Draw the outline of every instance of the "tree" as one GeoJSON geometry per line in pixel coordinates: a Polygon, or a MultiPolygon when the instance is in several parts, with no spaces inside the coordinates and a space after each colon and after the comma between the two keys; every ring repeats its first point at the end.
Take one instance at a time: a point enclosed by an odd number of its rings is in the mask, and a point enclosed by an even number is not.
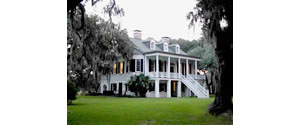
{"type": "MultiPolygon", "coordinates": [[[[133,45],[130,41],[126,30],[122,30],[119,25],[114,24],[110,21],[105,21],[99,17],[95,15],[89,16],[85,15],[85,26],[80,30],[72,28],[71,20],[68,19],[68,68],[68,79],[72,80],[77,85],[75,86],[88,91],[97,92],[101,85],[97,82],[101,80],[102,74],[107,74],[109,75],[112,71],[112,65],[114,61],[121,57],[127,60],[131,58],[132,54],[132,49],[133,45]]],[[[79,24],[73,26],[80,26],[80,23],[76,23],[77,21],[80,22],[80,18],[76,17],[81,15],[75,15],[74,17],[73,24],[79,24]]]]}
{"type": "Polygon", "coordinates": [[[149,77],[144,75],[145,74],[141,74],[139,75],[131,76],[129,81],[128,82],[129,90],[135,93],[136,96],[145,97],[146,97],[146,93],[148,89],[149,90],[150,81],[149,77]]]}
{"type": "Polygon", "coordinates": [[[216,62],[214,49],[206,42],[202,44],[205,46],[198,46],[195,48],[189,51],[188,50],[188,55],[194,56],[200,58],[201,58],[201,60],[198,67],[204,73],[207,87],[210,88],[212,88],[212,92],[209,88],[209,92],[211,93],[215,93],[214,90],[213,78],[214,74],[214,70],[216,67],[216,62]]]}
{"type": "Polygon", "coordinates": [[[68,105],[72,103],[73,102],[71,101],[76,99],[77,91],[77,90],[72,83],[68,80],[67,83],[67,101],[68,105]]]}
{"type": "Polygon", "coordinates": [[[209,113],[214,115],[218,115],[223,113],[229,110],[233,110],[232,98],[233,96],[233,1],[231,0],[196,0],[198,1],[195,8],[194,7],[194,12],[190,12],[187,16],[188,19],[190,19],[190,26],[194,26],[194,22],[195,23],[199,21],[203,23],[203,27],[202,28],[204,36],[209,39],[210,43],[211,43],[215,50],[216,60],[216,68],[215,72],[216,80],[216,95],[215,99],[213,103],[209,108],[209,113]]]}

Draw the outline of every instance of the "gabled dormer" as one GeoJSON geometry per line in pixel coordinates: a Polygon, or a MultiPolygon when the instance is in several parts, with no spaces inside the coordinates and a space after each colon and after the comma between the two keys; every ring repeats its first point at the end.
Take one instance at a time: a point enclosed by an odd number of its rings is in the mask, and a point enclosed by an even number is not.
{"type": "Polygon", "coordinates": [[[179,44],[176,44],[175,48],[175,52],[176,54],[180,54],[180,48],[179,44]]]}
{"type": "Polygon", "coordinates": [[[163,44],[163,50],[164,52],[168,52],[168,47],[169,49],[168,45],[167,41],[166,43],[165,41],[163,44]]]}
{"type": "Polygon", "coordinates": [[[156,44],[154,40],[152,40],[154,39],[150,40],[150,48],[151,50],[155,50],[156,44]]]}
{"type": "Polygon", "coordinates": [[[163,50],[164,52],[168,52],[169,44],[169,37],[162,37],[161,41],[163,44],[163,50]]]}

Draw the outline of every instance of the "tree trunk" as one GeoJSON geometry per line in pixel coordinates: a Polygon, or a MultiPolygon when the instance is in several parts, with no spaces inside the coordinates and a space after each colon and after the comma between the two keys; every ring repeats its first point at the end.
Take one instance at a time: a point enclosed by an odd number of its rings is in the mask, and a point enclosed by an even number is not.
{"type": "Polygon", "coordinates": [[[227,111],[233,111],[233,105],[232,101],[233,91],[233,53],[231,44],[225,43],[229,41],[224,40],[226,41],[218,41],[217,43],[218,48],[216,48],[217,60],[217,68],[215,73],[216,79],[216,86],[215,84],[216,90],[215,99],[213,103],[209,108],[209,113],[213,115],[219,115],[227,111]]]}
{"type": "Polygon", "coordinates": [[[207,74],[206,75],[205,70],[203,70],[203,72],[205,76],[207,88],[208,88],[210,94],[209,84],[207,74]]]}

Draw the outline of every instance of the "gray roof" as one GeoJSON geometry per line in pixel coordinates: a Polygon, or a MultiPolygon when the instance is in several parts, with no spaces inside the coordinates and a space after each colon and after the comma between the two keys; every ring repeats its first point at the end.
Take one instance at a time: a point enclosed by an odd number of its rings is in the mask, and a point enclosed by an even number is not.
{"type": "MultiPolygon", "coordinates": [[[[169,45],[169,47],[168,52],[164,52],[163,49],[163,44],[161,43],[156,43],[156,45],[155,50],[151,50],[150,47],[150,40],[142,40],[134,38],[130,38],[131,42],[135,45],[135,49],[137,49],[133,51],[135,55],[136,54],[141,54],[150,52],[159,51],[166,53],[169,53],[176,54],[175,49],[175,45],[177,44],[173,44],[169,45]]],[[[188,54],[184,52],[184,51],[180,49],[180,54],[178,55],[186,55],[188,54]]]]}

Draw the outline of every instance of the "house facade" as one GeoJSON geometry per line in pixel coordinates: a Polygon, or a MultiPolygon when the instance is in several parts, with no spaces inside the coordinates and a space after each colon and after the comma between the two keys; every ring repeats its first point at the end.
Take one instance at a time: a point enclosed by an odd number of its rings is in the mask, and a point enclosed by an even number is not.
{"type": "Polygon", "coordinates": [[[128,81],[132,75],[138,75],[142,73],[150,77],[151,82],[150,89],[146,94],[147,97],[176,97],[195,96],[199,98],[209,98],[209,93],[204,83],[205,79],[204,75],[201,75],[197,67],[199,66],[200,59],[195,57],[189,56],[183,51],[179,48],[181,47],[177,44],[169,44],[169,37],[162,37],[161,41],[156,41],[152,39],[144,40],[141,39],[142,33],[138,30],[134,30],[134,37],[130,39],[134,46],[133,54],[133,58],[130,60],[119,59],[113,66],[113,74],[110,75],[110,78],[106,77],[102,77],[101,83],[100,92],[111,90],[115,93],[121,95],[134,95],[134,93],[129,91],[127,84],[128,81]]]}

